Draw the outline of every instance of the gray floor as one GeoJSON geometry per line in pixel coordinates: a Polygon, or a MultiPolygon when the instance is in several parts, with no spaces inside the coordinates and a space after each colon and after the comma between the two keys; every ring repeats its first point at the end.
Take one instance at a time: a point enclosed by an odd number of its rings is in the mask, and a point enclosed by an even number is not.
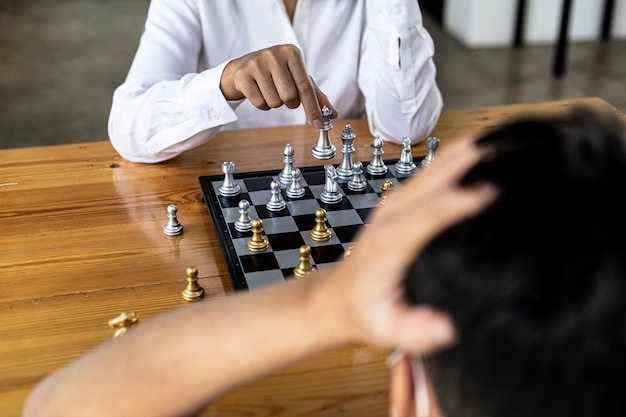
{"type": "MultiPolygon", "coordinates": [[[[19,147],[81,142],[107,139],[106,125],[112,92],[123,80],[135,50],[149,0],[0,0],[0,148],[19,147]]],[[[504,48],[472,50],[465,48],[427,17],[426,24],[435,40],[438,81],[446,102],[446,109],[453,109],[588,96],[602,97],[626,113],[626,40],[604,42],[575,43],[570,46],[566,76],[559,79],[553,77],[551,71],[554,48],[550,46],[529,46],[519,49],[504,48]]]]}

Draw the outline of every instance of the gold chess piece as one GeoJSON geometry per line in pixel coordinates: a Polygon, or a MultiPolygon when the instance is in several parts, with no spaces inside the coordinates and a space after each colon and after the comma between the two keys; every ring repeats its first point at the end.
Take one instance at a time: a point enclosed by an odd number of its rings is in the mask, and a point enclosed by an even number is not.
{"type": "Polygon", "coordinates": [[[383,205],[384,204],[385,204],[388,197],[391,191],[395,190],[395,185],[392,181],[388,179],[383,182],[380,186],[380,188],[382,191],[381,195],[379,199],[379,204],[383,205]]]}
{"type": "Polygon", "coordinates": [[[343,255],[344,259],[349,257],[351,255],[353,248],[353,246],[351,245],[347,247],[343,255]]]}
{"type": "Polygon", "coordinates": [[[326,222],[326,209],[320,208],[315,211],[315,221],[316,223],[310,234],[312,240],[317,242],[321,242],[326,241],[330,239],[332,234],[331,230],[327,227],[326,222]]]}
{"type": "Polygon", "coordinates": [[[198,283],[198,272],[197,268],[193,267],[188,267],[186,270],[186,279],[187,283],[185,288],[182,292],[182,296],[184,300],[188,302],[192,302],[201,300],[204,296],[204,290],[198,283]]]}
{"type": "Polygon", "coordinates": [[[247,248],[252,252],[260,252],[266,250],[268,246],[268,241],[263,235],[263,226],[262,220],[257,218],[251,221],[251,227],[252,233],[251,237],[247,243],[247,248]]]}
{"type": "Polygon", "coordinates": [[[295,278],[299,279],[311,274],[318,270],[311,264],[311,248],[307,245],[302,245],[299,250],[299,264],[295,267],[293,272],[295,278]]]}
{"type": "Polygon", "coordinates": [[[129,329],[134,326],[138,323],[138,314],[135,312],[123,312],[116,317],[108,321],[109,328],[116,330],[115,331],[113,338],[116,338],[124,334],[129,329]]]}

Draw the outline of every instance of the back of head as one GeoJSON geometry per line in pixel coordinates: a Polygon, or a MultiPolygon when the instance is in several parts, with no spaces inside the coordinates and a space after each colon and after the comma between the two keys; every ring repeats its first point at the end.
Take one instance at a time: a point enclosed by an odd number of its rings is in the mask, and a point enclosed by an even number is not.
{"type": "Polygon", "coordinates": [[[477,139],[477,145],[486,149],[485,157],[466,174],[461,184],[468,185],[484,181],[496,184],[500,191],[497,200],[481,213],[446,230],[430,243],[411,267],[405,283],[409,302],[434,305],[450,313],[460,339],[454,347],[426,358],[425,364],[444,417],[518,417],[539,416],[562,417],[605,417],[626,415],[626,400],[620,391],[626,382],[626,207],[622,193],[626,185],[626,148],[623,128],[616,121],[580,107],[563,117],[531,118],[514,121],[477,139]]]}

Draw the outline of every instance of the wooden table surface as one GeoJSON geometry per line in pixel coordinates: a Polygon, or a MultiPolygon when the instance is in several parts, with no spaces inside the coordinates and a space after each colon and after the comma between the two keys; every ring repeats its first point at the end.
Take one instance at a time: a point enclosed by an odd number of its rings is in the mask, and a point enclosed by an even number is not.
{"type": "MultiPolygon", "coordinates": [[[[0,150],[0,416],[18,416],[28,394],[38,380],[114,334],[106,322],[125,310],[139,313],[139,323],[161,312],[186,306],[181,297],[187,267],[196,266],[206,294],[205,303],[233,292],[197,176],[221,174],[221,162],[235,160],[238,172],[282,168],[282,150],[290,142],[294,148],[297,167],[321,165],[309,152],[318,135],[309,125],[223,132],[204,146],[161,164],[134,164],[121,159],[107,141],[44,147],[0,150]],[[171,203],[177,204],[184,233],[176,237],[165,237],[161,229],[167,220],[166,207],[171,203]]],[[[318,355],[235,390],[208,407],[202,416],[386,416],[388,411],[385,352],[365,346],[352,346],[318,355]]],[[[499,125],[502,121],[526,112],[561,112],[577,104],[587,104],[607,112],[622,114],[602,99],[590,98],[444,112],[433,134],[441,139],[440,152],[457,137],[499,125]]],[[[365,120],[334,121],[331,136],[335,145],[345,124],[350,123],[356,136],[354,160],[369,161],[371,139],[365,120]]],[[[399,158],[400,146],[386,143],[384,159],[399,158]]],[[[424,144],[412,147],[414,156],[427,154],[424,144]]],[[[339,164],[341,152],[330,162],[339,164]]],[[[190,366],[200,358],[189,357],[190,366]]]]}

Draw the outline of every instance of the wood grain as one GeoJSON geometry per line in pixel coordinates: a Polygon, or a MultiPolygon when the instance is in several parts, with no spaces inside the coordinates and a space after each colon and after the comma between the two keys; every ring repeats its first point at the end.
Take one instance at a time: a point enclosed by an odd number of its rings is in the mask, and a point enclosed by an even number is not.
{"type": "MultiPolygon", "coordinates": [[[[221,162],[235,160],[239,172],[282,168],[282,150],[288,142],[294,147],[297,167],[321,165],[309,152],[318,135],[309,125],[223,132],[198,149],[160,164],[134,164],[121,159],[107,141],[46,147],[0,150],[0,416],[19,416],[24,400],[37,381],[113,335],[106,322],[123,311],[138,311],[141,321],[174,308],[185,308],[181,296],[187,266],[198,267],[200,280],[207,293],[204,303],[228,295],[232,288],[197,177],[221,174],[221,162]],[[167,220],[166,208],[169,203],[177,203],[184,234],[165,238],[161,229],[167,220]]],[[[235,417],[278,416],[378,416],[387,414],[387,375],[384,363],[385,353],[369,347],[351,346],[317,356],[235,390],[207,408],[202,415],[235,417]]],[[[582,103],[610,113],[622,114],[601,99],[590,98],[443,112],[433,135],[441,138],[441,151],[458,137],[498,126],[508,119],[529,113],[562,112],[582,103]]],[[[354,160],[370,161],[371,137],[366,120],[333,121],[332,137],[337,137],[348,122],[356,135],[354,160]]],[[[384,158],[399,158],[400,147],[386,142],[384,158]]],[[[424,144],[413,147],[413,155],[426,155],[424,144]]],[[[340,152],[330,163],[339,164],[340,152]]]]}

